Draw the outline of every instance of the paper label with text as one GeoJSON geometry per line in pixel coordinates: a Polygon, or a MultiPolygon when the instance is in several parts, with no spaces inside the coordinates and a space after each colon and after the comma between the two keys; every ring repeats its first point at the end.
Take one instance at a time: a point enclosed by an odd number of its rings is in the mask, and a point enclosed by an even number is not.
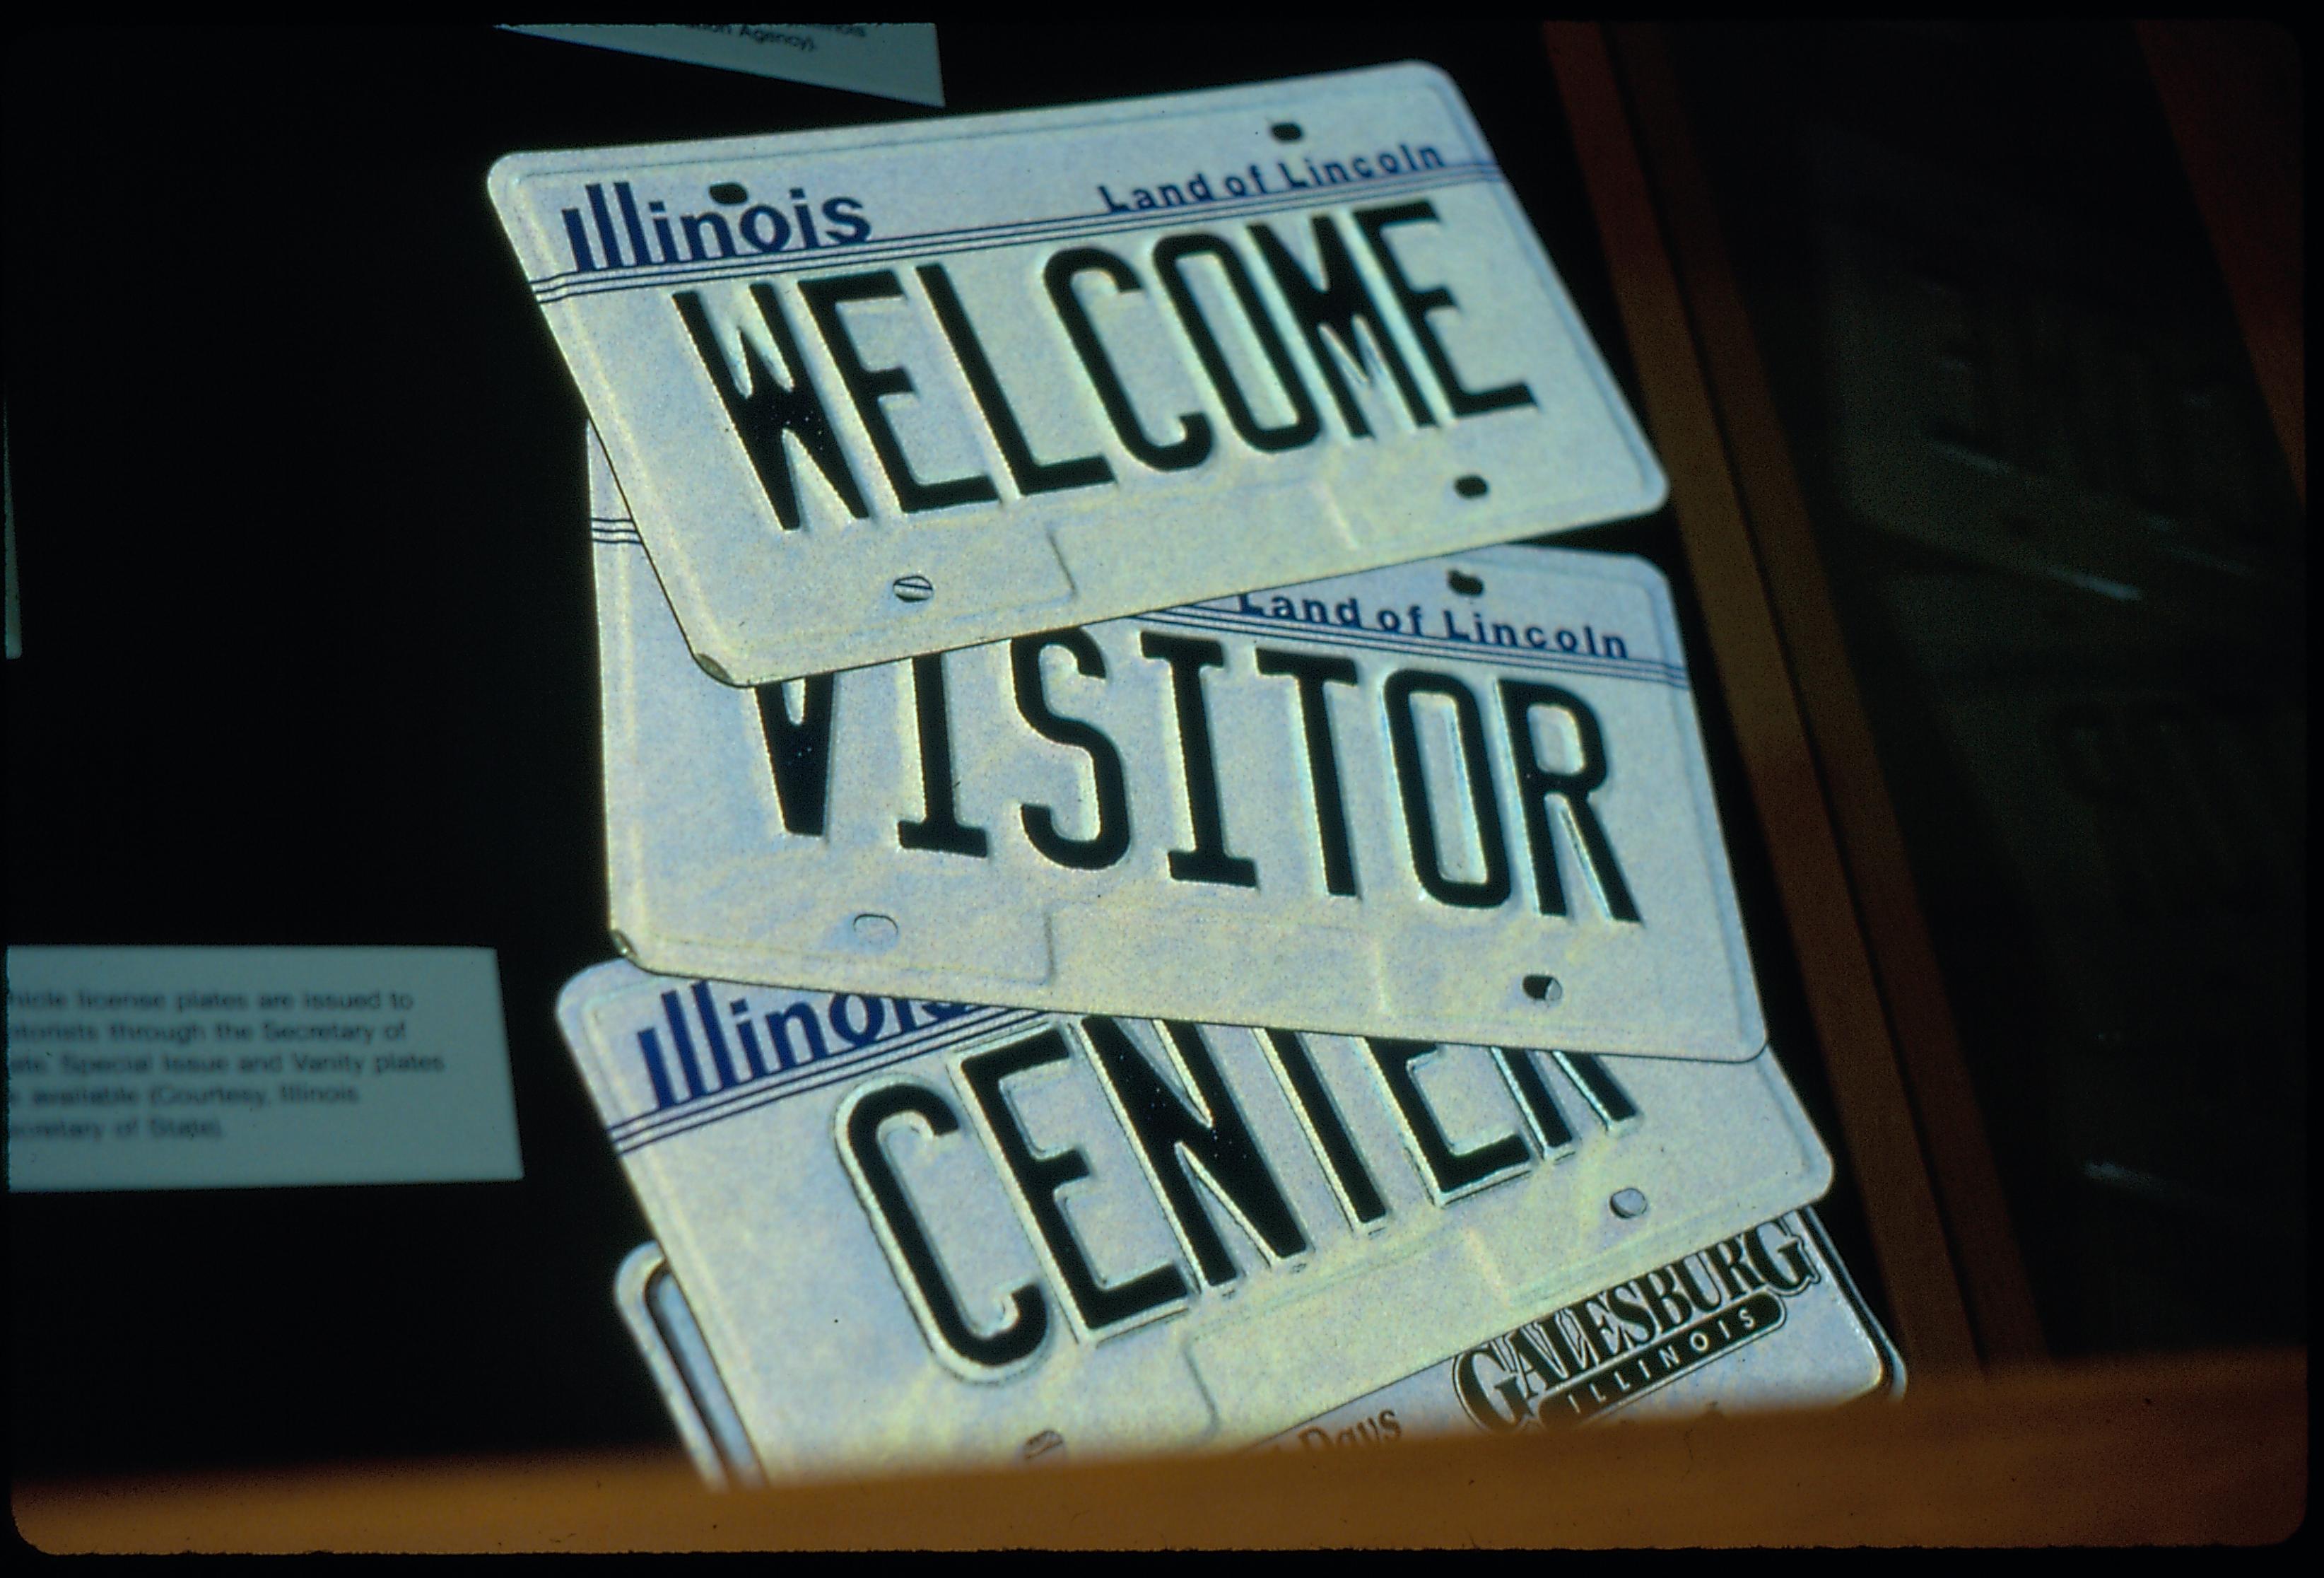
{"type": "Polygon", "coordinates": [[[475,947],[23,947],[7,949],[7,1099],[12,1193],[503,1180],[522,1177],[495,955],[475,947]]]}

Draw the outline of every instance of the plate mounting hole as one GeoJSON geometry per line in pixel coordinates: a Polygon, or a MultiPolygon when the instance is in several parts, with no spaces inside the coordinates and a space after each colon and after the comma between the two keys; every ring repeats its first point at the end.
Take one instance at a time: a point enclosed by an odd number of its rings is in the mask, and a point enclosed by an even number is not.
{"type": "Polygon", "coordinates": [[[898,940],[899,932],[897,923],[890,917],[883,914],[867,912],[855,915],[851,923],[851,931],[857,940],[868,946],[879,949],[891,947],[898,940]]]}
{"type": "Polygon", "coordinates": [[[909,604],[926,603],[933,597],[934,588],[932,581],[927,576],[917,574],[908,574],[896,577],[890,584],[891,595],[899,602],[909,604]]]}
{"type": "Polygon", "coordinates": [[[1615,1215],[1627,1221],[1645,1215],[1649,1208],[1649,1203],[1643,1192],[1634,1187],[1625,1187],[1615,1192],[1609,1198],[1609,1206],[1615,1215]]]}
{"type": "Polygon", "coordinates": [[[748,191],[740,182],[724,181],[707,187],[708,195],[715,201],[724,204],[742,204],[748,200],[748,191]]]}
{"type": "Polygon", "coordinates": [[[1563,993],[1563,984],[1554,976],[1545,974],[1528,974],[1521,979],[1521,989],[1527,997],[1545,1004],[1554,1005],[1562,1000],[1563,993]]]}
{"type": "Polygon", "coordinates": [[[1456,569],[1448,572],[1447,580],[1448,586],[1453,593],[1465,596],[1477,596],[1481,595],[1485,588],[1481,579],[1469,573],[1456,569]]]}
{"type": "Polygon", "coordinates": [[[1285,121],[1273,124],[1268,130],[1276,141],[1287,143],[1300,141],[1304,135],[1303,128],[1296,122],[1285,121]]]}
{"type": "Polygon", "coordinates": [[[1459,496],[1473,499],[1484,497],[1489,491],[1489,485],[1485,478],[1475,474],[1469,474],[1461,476],[1454,481],[1453,489],[1459,496]]]}

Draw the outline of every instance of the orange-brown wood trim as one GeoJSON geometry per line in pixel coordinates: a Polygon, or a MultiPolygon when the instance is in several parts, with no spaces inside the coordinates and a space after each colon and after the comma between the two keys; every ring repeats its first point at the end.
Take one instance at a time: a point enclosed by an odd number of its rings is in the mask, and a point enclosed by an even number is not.
{"type": "Polygon", "coordinates": [[[1988,1359],[2024,1360],[2043,1352],[2042,1334],[2022,1258],[1863,702],[1837,618],[1823,564],[1659,29],[1623,24],[1611,36],[1744,508],[1837,832],[1857,909],[1981,1351],[1988,1359]]]}
{"type": "Polygon", "coordinates": [[[1646,419],[1670,478],[1673,506],[1762,828],[1866,1214],[1879,1276],[1907,1359],[1927,1374],[1974,1369],[1977,1349],[1825,796],[1743,504],[1601,30],[1593,24],[1552,23],[1544,31],[1637,371],[1646,419]]]}
{"type": "Polygon", "coordinates": [[[2299,42],[2282,26],[2264,21],[2173,20],[2139,22],[2137,33],[2229,293],[2257,379],[2303,507],[2305,503],[2303,66],[2299,42]]]}
{"type": "Polygon", "coordinates": [[[12,1487],[17,1532],[46,1552],[564,1551],[1058,1547],[1542,1547],[2264,1543],[2289,1538],[2304,1515],[2308,1454],[2303,1353],[2202,1358],[2079,1370],[2002,1372],[1989,1381],[1915,1386],[1900,1403],[1864,1402],[1833,1413],[1595,1426],[1498,1438],[1098,1465],[1065,1463],[992,1473],[710,1494],[679,1455],[352,1465],[12,1487]]]}

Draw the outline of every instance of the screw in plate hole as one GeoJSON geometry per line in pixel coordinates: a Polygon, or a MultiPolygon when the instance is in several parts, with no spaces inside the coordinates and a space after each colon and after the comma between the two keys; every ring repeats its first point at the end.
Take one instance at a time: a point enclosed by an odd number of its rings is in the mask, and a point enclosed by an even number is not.
{"type": "Polygon", "coordinates": [[[1452,484],[1456,494],[1464,498],[1481,498],[1489,493],[1489,485],[1485,478],[1474,474],[1469,474],[1457,478],[1452,484]]]}
{"type": "Polygon", "coordinates": [[[1485,588],[1481,579],[1466,572],[1456,569],[1448,572],[1447,580],[1448,586],[1453,593],[1465,596],[1477,596],[1481,595],[1485,588]]]}
{"type": "Polygon", "coordinates": [[[932,581],[924,575],[908,574],[895,578],[890,585],[891,595],[899,601],[907,604],[918,604],[928,601],[933,597],[934,589],[932,581]]]}
{"type": "Polygon", "coordinates": [[[1545,974],[1530,974],[1522,978],[1520,987],[1527,997],[1553,1006],[1562,1001],[1563,991],[1562,984],[1555,977],[1545,974]]]}
{"type": "Polygon", "coordinates": [[[1645,1215],[1650,1207],[1647,1198],[1640,1190],[1634,1187],[1625,1187],[1615,1192],[1610,1197],[1609,1203],[1609,1208],[1616,1216],[1626,1220],[1634,1219],[1645,1215]]]}
{"type": "Polygon", "coordinates": [[[1297,123],[1286,121],[1274,124],[1270,127],[1270,132],[1275,140],[1286,143],[1300,141],[1304,135],[1303,128],[1297,123]]]}
{"type": "Polygon", "coordinates": [[[883,949],[892,946],[898,940],[899,932],[897,923],[886,915],[875,913],[862,913],[853,917],[850,926],[853,934],[858,941],[874,948],[883,949]]]}

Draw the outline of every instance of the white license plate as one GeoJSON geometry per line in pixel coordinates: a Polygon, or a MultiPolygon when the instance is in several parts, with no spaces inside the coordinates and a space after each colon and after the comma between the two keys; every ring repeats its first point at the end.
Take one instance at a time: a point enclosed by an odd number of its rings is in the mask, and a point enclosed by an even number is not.
{"type": "Polygon", "coordinates": [[[1664,477],[1454,87],[1434,68],[1412,66],[1069,108],[738,140],[509,156],[493,171],[491,193],[617,472],[691,649],[722,679],[749,684],[848,668],[1640,513],[1661,503],[1664,477]]]}
{"type": "MultiPolygon", "coordinates": [[[[1717,1241],[1451,1356],[1427,1369],[1314,1417],[1265,1443],[1260,1450],[1337,1453],[1480,1432],[1504,1435],[1571,1422],[1683,1418],[1705,1413],[1836,1406],[1877,1392],[1900,1396],[1905,1385],[1901,1360],[1862,1301],[1812,1210],[1804,1208],[1717,1241]]],[[[658,1243],[648,1241],[623,1261],[614,1297],[696,1468],[713,1487],[763,1482],[719,1370],[658,1243]]],[[[1054,1432],[1017,1444],[1015,1455],[1024,1463],[1065,1461],[1074,1455],[1054,1432]]]]}
{"type": "Polygon", "coordinates": [[[762,1484],[763,1478],[726,1386],[683,1292],[670,1274],[659,1242],[649,1241],[630,1252],[616,1272],[613,1293],[616,1308],[628,1327],[685,1447],[701,1476],[714,1489],[762,1484]]]}
{"type": "Polygon", "coordinates": [[[594,466],[612,925],[630,958],[659,971],[1032,1007],[1716,1060],[1752,1058],[1766,1038],[1665,584],[1643,560],[1529,547],[1490,549],[750,691],[713,683],[693,667],[601,456],[594,466]]]}
{"type": "Polygon", "coordinates": [[[559,1020],[748,1435],[770,1473],[867,1472],[1014,1454],[1047,1434],[1092,1452],[1254,1444],[1626,1277],[1821,1195],[1831,1163],[1771,1055],[1743,1065],[1587,1057],[1040,1012],[656,977],[619,961],[583,973],[561,994],[559,1020]]]}
{"type": "Polygon", "coordinates": [[[1812,1210],[1803,1208],[1736,1232],[1556,1308],[1272,1438],[1268,1449],[1327,1452],[1461,1434],[1506,1435],[1600,1420],[1672,1419],[1707,1413],[1835,1406],[1878,1392],[1900,1396],[1905,1384],[1902,1360],[1867,1308],[1812,1210]]]}

